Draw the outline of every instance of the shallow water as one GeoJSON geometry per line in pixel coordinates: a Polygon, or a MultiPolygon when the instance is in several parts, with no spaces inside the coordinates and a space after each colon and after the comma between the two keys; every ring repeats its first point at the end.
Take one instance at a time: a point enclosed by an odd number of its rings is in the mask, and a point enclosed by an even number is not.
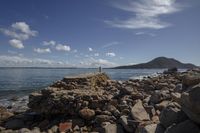
{"type": "MultiPolygon", "coordinates": [[[[14,96],[22,96],[27,95],[27,94],[36,90],[39,90],[46,87],[54,82],[58,80],[60,80],[65,76],[77,75],[85,73],[94,72],[98,71],[96,70],[98,69],[83,69],[85,68],[79,69],[69,69],[49,68],[0,68],[0,99],[6,99],[10,98],[14,96]]],[[[132,78],[141,78],[141,77],[154,74],[158,72],[162,72],[164,70],[162,69],[103,69],[103,71],[107,73],[110,77],[111,79],[118,80],[126,80],[132,78]]]]}

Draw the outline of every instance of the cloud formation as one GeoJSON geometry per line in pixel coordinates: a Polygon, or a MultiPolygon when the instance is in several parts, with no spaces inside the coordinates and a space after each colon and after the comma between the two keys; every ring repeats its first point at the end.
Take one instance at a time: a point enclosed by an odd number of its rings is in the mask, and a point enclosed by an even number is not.
{"type": "Polygon", "coordinates": [[[105,56],[114,57],[117,55],[113,52],[109,52],[105,54],[107,55],[105,56]]]}
{"type": "Polygon", "coordinates": [[[139,29],[143,28],[154,29],[160,29],[165,28],[172,25],[170,23],[162,21],[160,18],[161,15],[171,14],[179,11],[183,9],[182,8],[176,1],[177,0],[138,0],[140,1],[129,0],[126,4],[116,3],[114,5],[116,8],[132,13],[131,17],[125,20],[122,20],[104,21],[108,24],[114,27],[132,29],[139,29]]]}
{"type": "Polygon", "coordinates": [[[31,30],[29,25],[27,23],[23,22],[15,22],[17,23],[13,23],[9,29],[1,28],[0,31],[7,36],[11,37],[12,38],[17,39],[23,41],[21,40],[26,40],[37,35],[38,33],[37,31],[33,30],[31,30]]]}
{"type": "Polygon", "coordinates": [[[112,67],[118,65],[116,63],[108,61],[109,60],[101,59],[87,58],[88,59],[84,59],[84,60],[80,62],[80,67],[88,67],[95,68],[100,66],[105,67],[112,67]]]}
{"type": "Polygon", "coordinates": [[[43,44],[45,46],[55,46],[56,44],[56,42],[52,40],[50,41],[44,41],[43,44]]]}
{"type": "Polygon", "coordinates": [[[93,50],[90,46],[88,49],[91,53],[93,50]]]}
{"type": "Polygon", "coordinates": [[[11,40],[9,40],[10,45],[14,47],[19,49],[23,49],[24,47],[24,46],[21,40],[13,39],[11,40]]]}
{"type": "Polygon", "coordinates": [[[0,67],[69,67],[73,66],[66,63],[66,62],[50,60],[46,59],[38,58],[28,58],[21,56],[14,56],[0,55],[0,67]]]}
{"type": "Polygon", "coordinates": [[[46,53],[51,53],[51,52],[50,48],[34,48],[34,52],[41,53],[41,54],[46,53]]]}
{"type": "Polygon", "coordinates": [[[55,49],[59,51],[70,51],[71,50],[70,46],[66,45],[65,45],[60,44],[56,45],[55,49]]]}
{"type": "Polygon", "coordinates": [[[120,43],[116,41],[112,42],[106,44],[102,46],[102,48],[106,48],[111,47],[117,45],[121,44],[120,43]]]}

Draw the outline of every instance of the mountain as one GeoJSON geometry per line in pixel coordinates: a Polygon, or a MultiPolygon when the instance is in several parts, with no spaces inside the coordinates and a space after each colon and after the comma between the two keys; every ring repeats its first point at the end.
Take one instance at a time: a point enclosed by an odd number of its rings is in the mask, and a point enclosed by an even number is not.
{"type": "Polygon", "coordinates": [[[175,67],[179,68],[183,68],[187,69],[191,68],[195,68],[198,67],[194,65],[189,63],[183,63],[179,61],[172,58],[161,57],[157,57],[159,58],[156,58],[146,63],[143,63],[134,65],[120,66],[114,68],[117,69],[147,69],[160,68],[158,69],[167,68],[171,68],[175,67]]]}

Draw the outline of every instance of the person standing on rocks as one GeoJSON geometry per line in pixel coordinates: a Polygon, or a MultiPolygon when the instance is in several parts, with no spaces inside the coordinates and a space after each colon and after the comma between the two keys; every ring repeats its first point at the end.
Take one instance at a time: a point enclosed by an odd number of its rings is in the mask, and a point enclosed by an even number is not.
{"type": "Polygon", "coordinates": [[[98,71],[100,74],[102,71],[102,70],[101,66],[99,66],[98,71]]]}

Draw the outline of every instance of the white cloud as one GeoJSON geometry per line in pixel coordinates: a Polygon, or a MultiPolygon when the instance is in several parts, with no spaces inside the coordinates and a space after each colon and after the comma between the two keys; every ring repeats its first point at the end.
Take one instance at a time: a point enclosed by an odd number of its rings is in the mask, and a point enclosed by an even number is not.
{"type": "Polygon", "coordinates": [[[112,67],[117,65],[117,64],[104,59],[96,59],[92,58],[88,58],[86,59],[81,61],[80,64],[81,67],[92,67],[93,68],[101,66],[104,67],[112,67]]]}
{"type": "Polygon", "coordinates": [[[10,37],[15,38],[21,40],[25,40],[29,39],[29,35],[22,33],[17,33],[17,32],[6,29],[0,29],[1,32],[10,37]]]}
{"type": "Polygon", "coordinates": [[[55,47],[57,49],[55,50],[62,51],[70,51],[71,50],[70,46],[59,44],[55,47]]]}
{"type": "Polygon", "coordinates": [[[134,34],[139,36],[140,35],[148,35],[154,37],[157,35],[153,33],[143,32],[137,32],[134,34]]]}
{"type": "Polygon", "coordinates": [[[10,29],[1,28],[0,31],[4,34],[12,38],[13,38],[23,41],[21,40],[26,40],[30,38],[31,37],[32,37],[36,36],[38,32],[34,30],[31,30],[29,25],[24,22],[17,22],[12,24],[10,29]]]}
{"type": "Polygon", "coordinates": [[[115,53],[111,52],[105,54],[107,55],[105,56],[114,57],[117,55],[115,53]]]}
{"type": "Polygon", "coordinates": [[[90,46],[88,49],[90,52],[93,51],[93,50],[90,46]]]}
{"type": "Polygon", "coordinates": [[[15,39],[11,39],[13,40],[9,40],[10,45],[14,47],[19,49],[23,49],[24,47],[23,43],[22,42],[22,41],[15,39]]]}
{"type": "Polygon", "coordinates": [[[115,45],[119,45],[121,43],[114,41],[116,42],[111,42],[106,44],[102,46],[102,48],[106,48],[111,47],[115,45]]]}
{"type": "Polygon", "coordinates": [[[99,53],[95,53],[94,56],[97,56],[95,57],[99,56],[99,53]]]}
{"type": "Polygon", "coordinates": [[[34,51],[38,53],[51,53],[51,52],[50,48],[42,48],[44,49],[40,48],[34,48],[34,51]]]}
{"type": "Polygon", "coordinates": [[[176,0],[141,0],[137,1],[131,0],[126,3],[127,4],[122,4],[116,3],[114,6],[122,10],[132,13],[132,17],[129,18],[125,20],[120,20],[108,21],[104,21],[108,24],[114,27],[132,29],[138,29],[142,28],[157,29],[165,28],[171,25],[170,23],[162,21],[159,17],[162,15],[175,13],[176,12],[180,11],[182,8],[179,4],[177,4],[176,0]]]}
{"type": "Polygon", "coordinates": [[[30,36],[36,36],[37,32],[38,31],[31,30],[29,25],[24,22],[17,22],[11,25],[13,29],[21,31],[21,32],[26,34],[30,36]]]}
{"type": "Polygon", "coordinates": [[[43,44],[45,46],[55,46],[56,44],[56,42],[52,40],[50,41],[44,41],[43,44]]]}
{"type": "Polygon", "coordinates": [[[36,58],[28,58],[21,56],[14,56],[0,55],[0,67],[71,67],[73,66],[65,62],[59,61],[50,60],[46,59],[36,58]]]}

